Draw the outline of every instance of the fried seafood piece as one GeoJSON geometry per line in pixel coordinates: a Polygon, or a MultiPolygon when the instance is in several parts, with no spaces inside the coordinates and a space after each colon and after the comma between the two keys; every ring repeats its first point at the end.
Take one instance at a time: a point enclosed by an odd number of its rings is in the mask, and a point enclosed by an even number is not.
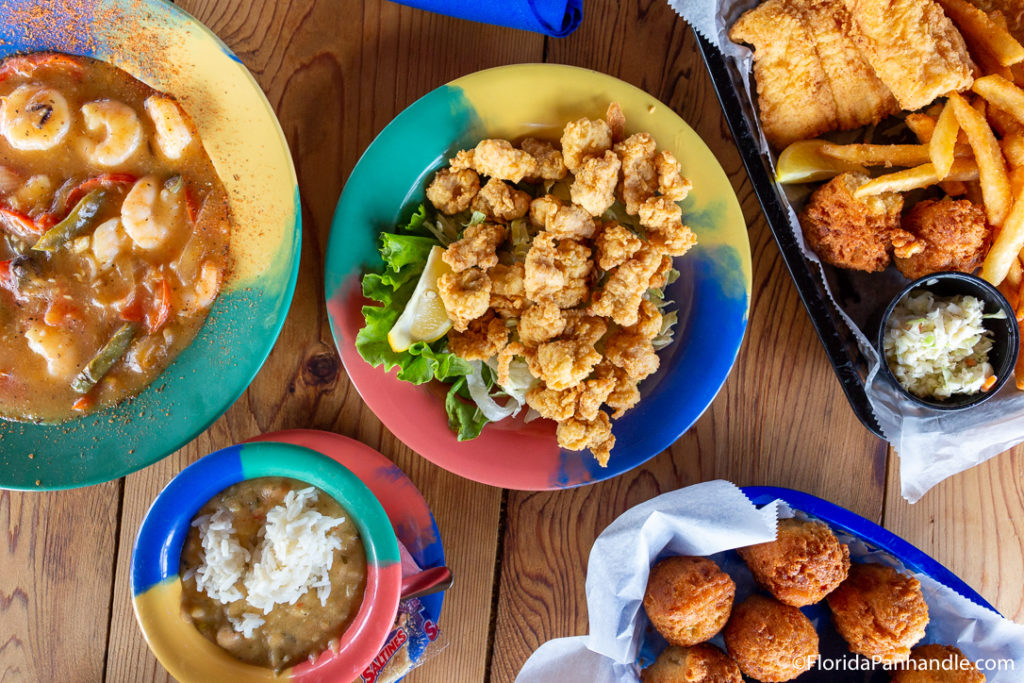
{"type": "Polygon", "coordinates": [[[946,198],[939,201],[923,200],[914,205],[902,218],[902,228],[916,237],[923,245],[923,250],[906,258],[895,258],[896,266],[905,277],[915,279],[939,271],[956,271],[971,273],[981,265],[990,245],[992,232],[983,209],[968,200],[954,200],[946,198]]]}
{"type": "Polygon", "coordinates": [[[824,69],[817,52],[813,38],[797,6],[789,0],[766,0],[741,16],[730,29],[729,36],[734,42],[751,44],[754,48],[754,74],[757,86],[759,112],[765,136],[774,147],[781,149],[796,141],[813,138],[822,133],[838,127],[838,110],[824,69]]]}
{"type": "Polygon", "coordinates": [[[454,158],[450,160],[450,165],[453,170],[471,168],[481,175],[517,183],[529,176],[536,176],[538,169],[538,161],[526,151],[515,148],[509,141],[500,139],[486,139],[480,141],[473,150],[465,150],[458,152],[454,158]]]}
{"type": "Polygon", "coordinates": [[[660,654],[652,665],[642,671],[641,683],[743,683],[741,673],[737,664],[716,646],[708,643],[704,643],[688,647],[669,646],[660,654]]]}
{"type": "Polygon", "coordinates": [[[663,316],[655,304],[645,299],[641,301],[638,311],[638,319],[637,323],[624,329],[629,333],[650,340],[657,336],[661,331],[663,320],[663,316]]]}
{"type": "Polygon", "coordinates": [[[614,389],[617,382],[612,378],[592,378],[584,381],[577,387],[578,395],[575,414],[577,418],[589,421],[599,419],[600,409],[614,389]]]}
{"type": "Polygon", "coordinates": [[[554,301],[560,308],[570,308],[577,305],[585,299],[589,293],[588,278],[593,269],[590,247],[571,239],[556,241],[550,233],[542,232],[535,237],[526,257],[524,267],[525,272],[524,280],[527,297],[534,302],[554,301]]]}
{"type": "Polygon", "coordinates": [[[605,400],[605,404],[613,409],[612,418],[617,419],[621,417],[630,409],[638,403],[641,397],[637,381],[629,377],[626,371],[614,365],[605,359],[595,368],[594,377],[599,378],[606,378],[615,380],[614,387],[605,400]]]}
{"type": "Polygon", "coordinates": [[[726,648],[745,675],[762,682],[779,682],[791,680],[813,667],[819,655],[817,632],[808,618],[798,609],[761,595],[753,594],[735,608],[723,632],[726,648]]]}
{"type": "Polygon", "coordinates": [[[612,147],[612,130],[606,121],[581,118],[567,124],[564,129],[560,141],[564,163],[570,172],[575,173],[587,157],[600,156],[612,147]]]}
{"type": "Polygon", "coordinates": [[[437,172],[426,191],[426,196],[433,206],[443,213],[450,215],[458,213],[467,209],[480,189],[479,175],[469,168],[460,170],[442,169],[437,172]]]}
{"type": "Polygon", "coordinates": [[[589,277],[593,270],[593,262],[591,258],[591,248],[582,243],[570,239],[560,241],[556,251],[556,261],[564,274],[565,284],[562,289],[554,293],[551,298],[560,308],[571,308],[584,302],[588,297],[590,293],[589,277]]]}
{"type": "Polygon", "coordinates": [[[643,379],[657,371],[660,361],[649,337],[624,329],[620,329],[609,336],[605,344],[604,354],[608,361],[614,365],[624,370],[631,379],[638,381],[643,379]]]}
{"type": "Polygon", "coordinates": [[[583,381],[579,385],[562,390],[551,389],[542,384],[528,391],[526,397],[527,403],[543,417],[557,421],[564,421],[574,416],[585,421],[597,419],[600,407],[614,388],[615,380],[611,378],[596,378],[583,381]]]}
{"type": "Polygon", "coordinates": [[[505,221],[511,221],[525,216],[530,208],[531,198],[528,193],[518,190],[501,180],[492,177],[480,190],[473,199],[471,203],[471,208],[484,214],[489,218],[505,221]]]}
{"type": "Polygon", "coordinates": [[[635,324],[638,318],[638,310],[643,296],[649,287],[651,278],[662,263],[662,253],[645,244],[635,255],[616,268],[612,270],[603,288],[594,293],[592,302],[588,310],[592,315],[611,318],[618,324],[625,327],[635,324]]]}
{"type": "Polygon", "coordinates": [[[629,215],[636,215],[642,203],[655,194],[658,188],[658,175],[655,163],[656,143],[650,133],[643,132],[635,134],[616,144],[613,150],[619,155],[622,165],[622,195],[626,211],[629,215]]]}
{"type": "Polygon", "coordinates": [[[654,158],[658,176],[658,190],[666,198],[672,201],[680,201],[685,200],[692,188],[692,182],[682,175],[680,163],[670,151],[662,151],[654,158]]]}
{"type": "Polygon", "coordinates": [[[796,607],[801,607],[817,603],[846,579],[850,565],[848,546],[840,543],[828,525],[791,518],[779,520],[776,541],[740,548],[737,552],[748,566],[757,582],[782,603],[796,607]]]}
{"type": "Polygon", "coordinates": [[[608,150],[601,156],[595,156],[585,159],[575,172],[574,180],[570,187],[570,195],[573,202],[583,208],[592,216],[600,216],[614,204],[616,188],[619,182],[620,158],[612,151],[608,150]]]}
{"type": "Polygon", "coordinates": [[[521,149],[530,154],[537,161],[537,169],[536,174],[530,177],[531,179],[548,180],[560,180],[566,176],[567,170],[561,153],[553,143],[528,137],[522,140],[520,144],[521,149]]]}
{"type": "Polygon", "coordinates": [[[668,283],[668,276],[674,265],[673,258],[667,255],[663,255],[662,261],[651,280],[650,284],[650,288],[661,289],[665,287],[668,283]]]}
{"type": "Polygon", "coordinates": [[[915,647],[909,659],[911,665],[895,669],[892,674],[891,683],[985,683],[986,676],[957,647],[932,644],[915,647]]]}
{"type": "Polygon", "coordinates": [[[552,195],[548,194],[537,198],[531,202],[529,213],[531,223],[537,227],[544,229],[547,225],[550,219],[563,205],[561,201],[552,195]]]}
{"type": "Polygon", "coordinates": [[[896,663],[906,661],[910,655],[910,650],[924,635],[929,619],[928,608],[917,579],[903,574],[890,567],[877,564],[855,564],[850,569],[848,578],[826,597],[836,629],[846,641],[852,652],[885,662],[896,663]]]}
{"type": "Polygon", "coordinates": [[[859,199],[852,194],[860,185],[868,181],[868,176],[862,174],[844,173],[818,188],[812,195],[800,217],[800,222],[809,246],[823,261],[842,268],[875,272],[883,271],[890,263],[890,249],[897,247],[901,254],[909,256],[916,249],[914,236],[900,228],[900,216],[903,206],[902,196],[894,193],[886,193],[859,199]]]}
{"type": "Polygon", "coordinates": [[[566,327],[566,317],[562,310],[553,302],[549,301],[544,303],[532,304],[523,311],[518,323],[518,330],[520,339],[525,345],[534,346],[560,336],[566,327]]]}
{"type": "Polygon", "coordinates": [[[593,346],[582,341],[562,338],[540,344],[537,348],[535,366],[540,372],[534,375],[552,389],[560,390],[575,386],[588,377],[601,359],[601,355],[593,346]]]}
{"type": "Polygon", "coordinates": [[[466,360],[480,360],[485,361],[495,356],[507,345],[509,337],[509,331],[503,319],[497,317],[491,312],[486,312],[483,316],[470,321],[464,331],[451,330],[447,335],[449,350],[457,356],[466,360]]]}
{"type": "Polygon", "coordinates": [[[606,111],[605,119],[610,129],[613,143],[617,143],[623,139],[625,127],[625,117],[619,104],[613,101],[609,105],[606,111]]]}
{"type": "Polygon", "coordinates": [[[497,381],[499,385],[508,386],[511,382],[510,370],[512,362],[517,358],[523,358],[527,364],[529,370],[534,377],[539,377],[541,370],[537,362],[536,348],[528,347],[520,342],[516,341],[508,344],[499,352],[497,362],[497,381]]]}
{"type": "Polygon", "coordinates": [[[442,260],[446,263],[456,272],[460,272],[469,268],[476,267],[488,269],[498,265],[497,248],[506,238],[507,230],[504,225],[488,222],[484,222],[475,225],[471,225],[464,230],[461,239],[450,244],[442,255],[442,260]]]}
{"type": "Polygon", "coordinates": [[[518,317],[524,309],[527,303],[525,294],[524,275],[524,265],[520,261],[511,265],[497,264],[487,272],[492,284],[490,306],[499,315],[504,318],[518,317]]]}
{"type": "Polygon", "coordinates": [[[475,266],[459,272],[443,274],[438,280],[438,293],[444,305],[449,318],[452,322],[455,330],[460,332],[466,330],[470,322],[484,315],[490,306],[491,282],[485,272],[475,266]]]}
{"type": "Polygon", "coordinates": [[[934,0],[889,0],[883,3],[876,0],[845,0],[850,17],[850,34],[879,78],[892,92],[901,109],[912,111],[919,109],[952,91],[962,91],[972,87],[974,67],[961,34],[934,0]]]}
{"type": "Polygon", "coordinates": [[[594,345],[605,335],[608,329],[607,323],[599,317],[590,315],[579,309],[565,311],[566,319],[566,326],[562,336],[585,344],[594,345]]]}
{"type": "Polygon", "coordinates": [[[682,222],[682,209],[677,203],[664,196],[651,196],[640,205],[638,213],[640,225],[646,228],[657,230],[665,228],[670,228],[682,222]]]}
{"type": "Polygon", "coordinates": [[[611,450],[614,446],[616,440],[611,431],[611,422],[606,412],[598,411],[596,418],[591,420],[586,420],[573,417],[559,423],[556,429],[556,437],[559,445],[564,448],[576,451],[589,449],[601,467],[605,467],[609,459],[611,450]]]}
{"type": "Polygon", "coordinates": [[[592,237],[596,229],[596,224],[591,214],[579,206],[571,204],[569,205],[560,205],[558,209],[547,216],[545,228],[549,233],[558,239],[588,239],[592,237]]]}
{"type": "Polygon", "coordinates": [[[680,223],[669,226],[664,226],[656,230],[652,230],[648,235],[648,241],[652,247],[662,254],[672,256],[681,256],[688,252],[697,242],[696,235],[686,226],[680,223]]]}
{"type": "Polygon", "coordinates": [[[707,641],[716,635],[728,621],[735,595],[735,583],[714,561],[704,557],[678,556],[664,559],[655,564],[650,572],[643,600],[643,606],[653,626],[671,645],[687,647],[707,641]]]}
{"type": "Polygon", "coordinates": [[[604,222],[594,241],[597,257],[596,261],[599,268],[607,271],[623,263],[634,255],[642,245],[642,240],[627,228],[613,221],[604,222]]]}

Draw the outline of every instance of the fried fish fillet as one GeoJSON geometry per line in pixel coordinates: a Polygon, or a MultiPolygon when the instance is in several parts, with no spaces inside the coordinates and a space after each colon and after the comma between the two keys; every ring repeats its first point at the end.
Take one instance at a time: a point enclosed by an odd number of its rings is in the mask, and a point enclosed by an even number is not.
{"type": "Polygon", "coordinates": [[[965,42],[953,23],[933,0],[844,0],[850,15],[852,37],[881,80],[890,88],[902,109],[917,110],[952,91],[964,91],[973,84],[974,65],[968,53],[965,42]]]}

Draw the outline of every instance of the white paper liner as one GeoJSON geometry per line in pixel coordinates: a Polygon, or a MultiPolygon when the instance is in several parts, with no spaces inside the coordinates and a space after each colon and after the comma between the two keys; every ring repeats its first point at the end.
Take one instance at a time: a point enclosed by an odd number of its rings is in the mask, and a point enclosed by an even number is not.
{"type": "MultiPolygon", "coordinates": [[[[667,493],[628,510],[598,536],[590,553],[586,585],[590,635],[550,640],[535,651],[516,678],[516,683],[547,683],[551,681],[592,681],[596,683],[637,683],[642,664],[647,665],[665,643],[651,629],[641,604],[651,564],[661,555],[711,555],[737,584],[737,602],[756,590],[752,577],[736,554],[725,551],[775,538],[776,519],[795,515],[782,501],[775,501],[758,510],[737,487],[726,481],[711,481],[667,493]]],[[[1003,670],[985,670],[988,683],[1018,683],[1024,676],[1024,627],[981,607],[924,574],[917,573],[932,618],[923,642],[958,646],[970,660],[1004,659],[1003,670]]],[[[823,603],[805,610],[820,633],[822,656],[867,666],[867,660],[851,654],[830,625],[827,608],[823,603]]],[[[803,682],[889,681],[887,671],[828,671],[815,669],[798,678],[803,682]]],[[[836,529],[839,539],[849,544],[853,562],[880,562],[903,569],[901,563],[887,553],[868,547],[865,543],[836,529]]],[[[711,641],[723,647],[720,635],[711,641]]]]}
{"type": "MultiPolygon", "coordinates": [[[[883,434],[899,454],[901,493],[911,503],[917,502],[928,490],[946,478],[974,466],[1024,441],[1024,395],[1009,382],[999,393],[984,404],[964,411],[944,412],[923,408],[904,397],[888,379],[879,376],[881,358],[857,321],[864,322],[870,313],[884,309],[890,297],[906,281],[891,269],[883,274],[846,273],[854,287],[866,295],[860,304],[848,303],[846,309],[840,306],[816,254],[807,248],[791,204],[787,209],[790,224],[805,256],[816,264],[827,294],[855,337],[869,367],[865,390],[883,434]]],[[[743,12],[759,4],[758,0],[668,0],[669,5],[738,67],[740,73],[751,74],[751,50],[728,39],[728,29],[743,12]]],[[[749,76],[739,97],[756,103],[753,79],[749,76]]],[[[761,154],[769,151],[769,146],[759,128],[755,132],[761,154]]],[[[791,201],[800,202],[800,188],[787,188],[791,201]]]]}

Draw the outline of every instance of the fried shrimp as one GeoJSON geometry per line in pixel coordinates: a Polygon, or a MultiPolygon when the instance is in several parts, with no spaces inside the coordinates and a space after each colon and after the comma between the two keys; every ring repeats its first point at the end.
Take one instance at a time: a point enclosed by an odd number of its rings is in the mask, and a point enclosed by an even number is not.
{"type": "Polygon", "coordinates": [[[582,162],[575,173],[575,179],[570,188],[570,194],[573,202],[582,207],[592,216],[602,216],[615,202],[615,190],[618,182],[621,163],[617,155],[611,151],[606,151],[603,156],[589,157],[582,162]]]}
{"type": "Polygon", "coordinates": [[[441,258],[456,272],[460,272],[469,268],[476,267],[488,269],[498,265],[497,248],[505,239],[507,230],[505,226],[497,223],[483,222],[466,228],[461,239],[449,245],[441,258]]]}
{"type": "Polygon", "coordinates": [[[488,311],[491,291],[491,281],[483,271],[474,266],[460,272],[446,273],[438,279],[438,293],[453,324],[454,328],[457,332],[465,331],[470,322],[484,315],[488,311]]]}
{"type": "Polygon", "coordinates": [[[538,161],[526,151],[514,148],[511,143],[506,140],[494,139],[486,139],[479,142],[472,152],[472,156],[466,155],[459,164],[460,166],[471,158],[471,162],[466,165],[482,175],[519,184],[525,177],[536,176],[538,169],[538,161]]]}
{"type": "Polygon", "coordinates": [[[657,170],[659,191],[663,196],[672,201],[680,201],[685,200],[692,188],[692,182],[681,174],[681,165],[672,153],[667,151],[661,151],[655,159],[655,165],[657,170]]]}
{"type": "Polygon", "coordinates": [[[502,319],[490,313],[469,322],[465,331],[453,331],[448,334],[449,349],[456,355],[466,360],[480,360],[485,361],[495,356],[507,345],[509,337],[509,330],[502,319]]]}
{"type": "Polygon", "coordinates": [[[484,214],[490,219],[504,221],[511,221],[525,216],[530,209],[531,199],[528,193],[515,189],[504,181],[492,177],[471,201],[471,208],[484,214]]]}
{"type": "Polygon", "coordinates": [[[591,314],[611,318],[619,325],[630,326],[637,322],[640,303],[649,286],[652,277],[661,264],[661,253],[645,245],[631,258],[610,272],[610,276],[602,289],[594,293],[593,302],[588,309],[591,314]]]}
{"type": "Polygon", "coordinates": [[[555,433],[559,445],[567,449],[576,451],[589,449],[601,467],[606,466],[615,443],[615,436],[611,434],[611,425],[608,415],[599,410],[595,418],[589,420],[572,417],[559,423],[555,433]]]}
{"type": "Polygon", "coordinates": [[[652,136],[647,133],[637,133],[616,144],[614,149],[621,159],[622,167],[622,194],[627,214],[636,215],[641,204],[654,195],[658,188],[658,180],[655,162],[656,144],[652,136]]]}
{"type": "Polygon", "coordinates": [[[492,283],[490,306],[499,315],[504,318],[511,318],[518,317],[526,307],[527,301],[525,296],[524,275],[524,265],[518,262],[508,266],[500,263],[491,268],[487,273],[492,283]]]}
{"type": "Polygon", "coordinates": [[[735,594],[735,583],[714,561],[703,557],[678,556],[663,559],[652,567],[643,600],[644,609],[653,626],[671,645],[688,647],[707,641],[716,635],[728,621],[735,594]]]}
{"type": "Polygon", "coordinates": [[[561,138],[562,152],[564,162],[569,171],[576,173],[587,157],[601,156],[612,147],[612,130],[606,121],[582,118],[566,124],[561,138]]]}
{"type": "Polygon", "coordinates": [[[519,320],[518,329],[520,339],[525,345],[536,346],[543,342],[548,341],[562,334],[566,326],[566,318],[562,310],[553,302],[534,304],[524,310],[519,320]]]}
{"type": "Polygon", "coordinates": [[[541,180],[561,180],[567,175],[567,169],[561,153],[552,143],[532,138],[524,138],[520,144],[521,149],[533,156],[537,163],[537,170],[534,178],[541,180]]]}
{"type": "Polygon", "coordinates": [[[437,172],[426,191],[427,198],[435,208],[445,214],[450,215],[458,213],[467,209],[480,189],[479,177],[476,172],[467,168],[458,170],[452,169],[442,169],[437,172]]]}
{"type": "Polygon", "coordinates": [[[613,221],[604,223],[594,242],[597,252],[597,265],[603,270],[609,270],[623,263],[634,255],[642,245],[641,239],[628,229],[613,221]]]}

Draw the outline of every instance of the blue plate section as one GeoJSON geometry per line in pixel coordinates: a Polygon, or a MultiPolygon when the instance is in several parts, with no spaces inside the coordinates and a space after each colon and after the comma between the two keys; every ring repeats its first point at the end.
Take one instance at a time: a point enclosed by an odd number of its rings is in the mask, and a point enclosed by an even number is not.
{"type": "Polygon", "coordinates": [[[133,596],[139,595],[155,585],[178,574],[181,551],[192,519],[205,502],[224,489],[244,479],[241,458],[242,446],[237,445],[223,449],[203,458],[186,468],[162,490],[147,513],[136,539],[131,568],[131,587],[133,596]]]}
{"type": "Polygon", "coordinates": [[[769,487],[745,487],[741,489],[755,505],[762,506],[776,500],[782,500],[790,506],[831,525],[840,528],[872,545],[889,553],[904,564],[910,570],[922,573],[939,582],[980,606],[999,614],[997,610],[968,585],[948,569],[922,551],[901,538],[868,520],[846,509],[807,493],[785,488],[769,487]]]}

